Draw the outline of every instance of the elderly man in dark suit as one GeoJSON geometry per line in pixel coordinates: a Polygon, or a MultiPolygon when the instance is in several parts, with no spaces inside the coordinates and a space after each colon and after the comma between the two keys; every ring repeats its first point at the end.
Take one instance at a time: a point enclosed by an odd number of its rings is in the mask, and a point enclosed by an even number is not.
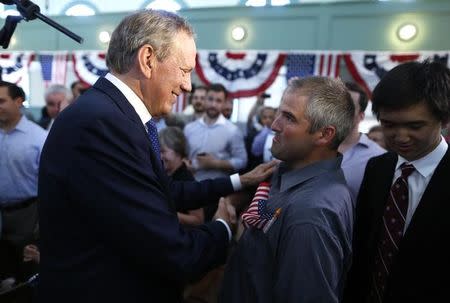
{"type": "Polygon", "coordinates": [[[214,201],[240,187],[261,181],[271,173],[273,164],[261,167],[245,175],[203,182],[173,183],[168,180],[161,163],[156,127],[151,118],[169,113],[178,95],[191,90],[190,74],[194,68],[196,51],[192,28],[183,18],[169,12],[146,10],[128,16],[118,26],[112,35],[106,59],[110,72],[56,118],[43,151],[39,179],[41,243],[41,277],[38,292],[39,302],[179,302],[183,283],[204,273],[213,267],[224,262],[228,243],[230,239],[230,214],[225,204],[220,205],[213,222],[186,231],[178,222],[176,210],[198,208],[202,206],[198,201],[214,201]]]}
{"type": "Polygon", "coordinates": [[[450,236],[450,221],[448,217],[450,206],[450,189],[447,183],[450,178],[450,154],[447,144],[441,135],[441,129],[448,121],[450,110],[450,72],[448,68],[436,62],[410,62],[397,66],[384,76],[373,92],[373,110],[381,123],[388,149],[393,151],[372,159],[368,162],[357,203],[353,250],[353,262],[346,289],[344,302],[447,302],[449,297],[448,292],[450,266],[448,245],[444,243],[450,236]]]}

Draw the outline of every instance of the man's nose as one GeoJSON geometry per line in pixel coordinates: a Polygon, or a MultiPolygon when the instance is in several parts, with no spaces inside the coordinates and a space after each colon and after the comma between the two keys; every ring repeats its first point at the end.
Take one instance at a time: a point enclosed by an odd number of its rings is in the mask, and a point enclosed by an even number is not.
{"type": "Polygon", "coordinates": [[[276,132],[280,132],[281,130],[280,121],[280,117],[275,117],[275,118],[272,123],[271,125],[271,129],[276,132]]]}
{"type": "Polygon", "coordinates": [[[192,89],[191,79],[190,75],[186,77],[183,81],[181,86],[182,90],[186,92],[190,92],[192,89]]]}
{"type": "Polygon", "coordinates": [[[395,137],[396,142],[400,143],[404,143],[408,142],[410,138],[409,133],[407,129],[403,127],[399,127],[396,132],[395,137]]]}

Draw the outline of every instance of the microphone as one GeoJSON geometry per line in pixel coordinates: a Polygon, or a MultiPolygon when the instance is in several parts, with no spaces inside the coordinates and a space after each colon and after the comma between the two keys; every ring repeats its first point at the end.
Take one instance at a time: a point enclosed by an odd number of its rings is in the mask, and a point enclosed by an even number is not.
{"type": "Polygon", "coordinates": [[[1,3],[8,4],[16,4],[17,9],[26,21],[33,20],[37,18],[58,30],[71,38],[77,42],[81,44],[83,42],[83,38],[79,36],[74,33],[51,19],[40,13],[40,9],[38,5],[34,4],[31,0],[0,0],[1,3]]]}

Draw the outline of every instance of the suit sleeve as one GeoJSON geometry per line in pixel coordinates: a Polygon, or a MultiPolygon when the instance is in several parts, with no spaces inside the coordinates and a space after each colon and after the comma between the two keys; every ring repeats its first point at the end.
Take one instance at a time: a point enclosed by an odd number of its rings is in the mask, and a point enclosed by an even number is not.
{"type": "Polygon", "coordinates": [[[170,188],[172,198],[175,202],[177,210],[180,211],[196,209],[212,204],[217,204],[220,198],[234,192],[230,177],[225,178],[221,178],[199,181],[172,181],[170,188]]]}
{"type": "Polygon", "coordinates": [[[184,281],[200,274],[219,264],[224,262],[228,239],[227,230],[221,222],[214,222],[188,231],[181,227],[175,214],[169,210],[167,199],[152,168],[150,159],[143,159],[145,141],[140,138],[141,133],[135,134],[120,123],[123,121],[97,120],[83,130],[76,148],[72,169],[78,173],[70,174],[69,188],[72,201],[76,212],[98,237],[99,241],[115,250],[128,261],[133,263],[144,272],[156,272],[171,279],[184,281]]]}

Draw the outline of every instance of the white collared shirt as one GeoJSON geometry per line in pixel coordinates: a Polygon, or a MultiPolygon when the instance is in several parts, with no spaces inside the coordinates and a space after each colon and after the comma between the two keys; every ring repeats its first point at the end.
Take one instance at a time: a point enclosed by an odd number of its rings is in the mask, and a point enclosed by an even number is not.
{"type": "Polygon", "coordinates": [[[226,124],[227,119],[221,114],[219,116],[214,123],[210,124],[207,124],[205,121],[205,116],[204,116],[197,120],[200,122],[200,123],[207,126],[222,125],[226,124]]]}
{"type": "Polygon", "coordinates": [[[428,184],[436,168],[446,153],[448,145],[442,137],[441,141],[434,150],[422,158],[409,162],[404,158],[399,155],[392,184],[401,174],[400,166],[404,163],[409,163],[415,166],[415,170],[408,178],[409,198],[408,209],[405,224],[404,232],[405,232],[419,203],[428,184]]]}
{"type": "Polygon", "coordinates": [[[142,122],[144,126],[152,117],[145,106],[141,98],[139,98],[135,92],[126,84],[119,79],[111,73],[106,73],[108,74],[104,77],[108,80],[122,93],[135,110],[142,122]]]}

